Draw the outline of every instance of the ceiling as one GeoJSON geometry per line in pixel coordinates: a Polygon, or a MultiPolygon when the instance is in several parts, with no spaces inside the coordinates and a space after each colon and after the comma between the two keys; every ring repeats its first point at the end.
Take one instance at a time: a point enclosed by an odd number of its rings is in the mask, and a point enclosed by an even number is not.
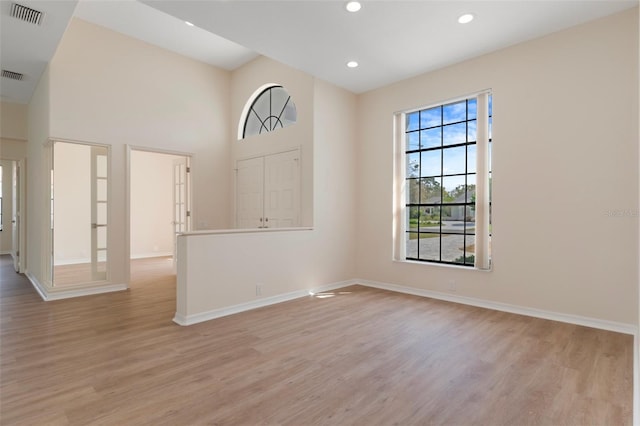
{"type": "Polygon", "coordinates": [[[31,1],[18,1],[22,5],[43,12],[43,16],[40,25],[27,23],[10,16],[13,1],[0,0],[0,64],[3,70],[13,71],[24,75],[23,80],[19,81],[4,77],[0,78],[0,100],[27,104],[44,70],[51,59],[73,14],[77,1],[66,0],[62,1],[49,0],[31,1]]]}
{"type": "Polygon", "coordinates": [[[496,1],[362,0],[362,9],[355,13],[346,12],[343,0],[140,0],[40,0],[17,0],[20,4],[45,12],[40,26],[27,24],[9,16],[12,1],[0,0],[1,22],[0,61],[2,68],[25,74],[23,82],[1,78],[0,93],[2,100],[27,103],[47,63],[51,59],[71,17],[77,17],[224,69],[232,70],[261,54],[357,93],[361,93],[388,84],[636,6],[639,0],[500,0],[496,1]],[[473,13],[476,19],[468,24],[459,24],[456,19],[463,13],[473,13]],[[361,66],[352,69],[345,66],[349,60],[356,60],[361,66]],[[186,25],[184,21],[194,23],[193,27],[186,25]]]}

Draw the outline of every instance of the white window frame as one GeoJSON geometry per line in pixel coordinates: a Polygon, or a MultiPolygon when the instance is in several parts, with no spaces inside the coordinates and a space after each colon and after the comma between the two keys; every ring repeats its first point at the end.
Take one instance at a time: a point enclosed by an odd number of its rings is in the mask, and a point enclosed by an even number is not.
{"type": "Polygon", "coordinates": [[[473,269],[490,270],[492,263],[490,256],[490,210],[491,206],[490,193],[490,160],[489,143],[490,139],[489,118],[489,98],[491,94],[491,90],[485,90],[473,94],[413,109],[398,112],[394,114],[394,198],[393,233],[394,237],[393,260],[397,261],[432,265],[461,267],[469,270],[470,266],[432,261],[419,261],[407,259],[406,252],[406,236],[407,232],[406,207],[407,186],[406,181],[406,123],[407,115],[414,112],[475,98],[477,102],[476,176],[475,235],[475,252],[473,269]]]}
{"type": "MultiPolygon", "coordinates": [[[[258,100],[260,98],[272,89],[276,88],[280,88],[289,96],[289,100],[287,102],[289,106],[288,110],[294,114],[293,122],[289,122],[281,123],[280,128],[287,127],[296,123],[297,121],[297,109],[292,97],[283,85],[275,83],[268,83],[258,88],[248,99],[242,111],[238,125],[238,134],[237,139],[240,140],[263,133],[262,130],[256,134],[246,134],[246,127],[254,106],[258,100]]],[[[265,133],[267,133],[277,129],[277,125],[272,128],[265,128],[265,133]]],[[[284,113],[284,107],[283,109],[280,113],[284,113]]]]}

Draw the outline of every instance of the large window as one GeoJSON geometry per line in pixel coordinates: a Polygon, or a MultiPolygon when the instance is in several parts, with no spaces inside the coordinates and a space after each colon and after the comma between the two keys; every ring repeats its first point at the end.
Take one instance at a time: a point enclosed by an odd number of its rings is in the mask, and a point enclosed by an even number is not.
{"type": "Polygon", "coordinates": [[[242,134],[242,138],[263,133],[272,131],[276,129],[286,127],[295,123],[297,119],[297,111],[294,103],[286,90],[281,86],[270,86],[260,91],[253,101],[244,116],[244,125],[242,134]]]}
{"type": "Polygon", "coordinates": [[[476,96],[402,114],[404,150],[404,259],[409,260],[453,264],[488,269],[490,265],[491,207],[491,166],[490,161],[491,145],[492,99],[490,93],[482,93],[476,96]]]}

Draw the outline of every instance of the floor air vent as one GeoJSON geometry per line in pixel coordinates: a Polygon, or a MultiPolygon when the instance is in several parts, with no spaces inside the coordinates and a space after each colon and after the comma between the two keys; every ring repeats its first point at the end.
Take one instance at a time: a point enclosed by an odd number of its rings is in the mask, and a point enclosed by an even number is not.
{"type": "Polygon", "coordinates": [[[1,76],[4,78],[8,78],[13,80],[17,80],[19,81],[23,80],[24,76],[23,74],[11,71],[5,70],[3,68],[1,76]]]}
{"type": "Polygon", "coordinates": [[[41,24],[43,13],[37,10],[15,3],[12,3],[11,16],[13,17],[32,24],[39,25],[41,24]]]}

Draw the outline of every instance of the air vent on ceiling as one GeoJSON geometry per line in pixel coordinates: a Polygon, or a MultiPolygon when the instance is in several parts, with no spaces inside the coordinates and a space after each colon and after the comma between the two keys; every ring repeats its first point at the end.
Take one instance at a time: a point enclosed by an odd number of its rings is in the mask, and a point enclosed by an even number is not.
{"type": "Polygon", "coordinates": [[[7,78],[20,81],[24,79],[24,74],[6,70],[3,69],[2,72],[1,76],[5,78],[7,78]]]}
{"type": "Polygon", "coordinates": [[[32,24],[39,25],[41,24],[43,13],[37,10],[15,3],[12,3],[11,16],[13,17],[32,24]]]}

